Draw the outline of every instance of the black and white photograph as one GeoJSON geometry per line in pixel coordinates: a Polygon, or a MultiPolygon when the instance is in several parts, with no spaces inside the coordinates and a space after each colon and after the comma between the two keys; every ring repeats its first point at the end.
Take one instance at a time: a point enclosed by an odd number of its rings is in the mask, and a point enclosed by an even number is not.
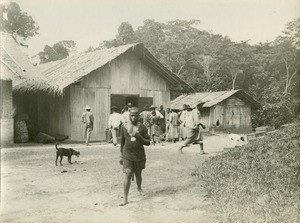
{"type": "Polygon", "coordinates": [[[0,72],[1,156],[0,223],[266,223],[300,223],[300,0],[59,0],[0,0],[1,61],[0,72]]]}

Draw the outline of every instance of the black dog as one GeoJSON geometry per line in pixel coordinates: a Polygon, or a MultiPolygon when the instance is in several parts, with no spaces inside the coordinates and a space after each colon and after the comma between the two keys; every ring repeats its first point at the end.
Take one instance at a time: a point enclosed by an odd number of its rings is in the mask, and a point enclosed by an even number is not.
{"type": "Polygon", "coordinates": [[[71,165],[72,164],[71,159],[72,155],[74,155],[78,157],[79,157],[80,153],[80,152],[73,150],[75,149],[69,148],[62,148],[62,147],[60,148],[56,147],[60,144],[56,144],[55,147],[57,151],[56,154],[56,160],[55,162],[57,167],[57,162],[59,155],[60,157],[60,165],[62,165],[62,162],[63,156],[67,156],[68,157],[68,161],[71,165]]]}

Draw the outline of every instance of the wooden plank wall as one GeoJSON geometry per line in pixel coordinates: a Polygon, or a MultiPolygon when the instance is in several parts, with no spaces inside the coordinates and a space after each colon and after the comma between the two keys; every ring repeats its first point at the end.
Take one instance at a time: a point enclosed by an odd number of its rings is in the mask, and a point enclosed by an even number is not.
{"type": "MultiPolygon", "coordinates": [[[[108,118],[110,114],[111,102],[111,94],[139,95],[141,97],[153,97],[153,101],[154,105],[158,106],[162,105],[166,108],[170,106],[170,93],[168,85],[164,79],[162,78],[146,65],[132,53],[128,52],[112,61],[108,64],[92,72],[86,76],[78,84],[70,85],[68,92],[63,99],[54,98],[54,101],[50,101],[51,105],[50,107],[49,122],[45,120],[41,121],[43,126],[48,125],[49,127],[48,132],[54,134],[64,134],[70,136],[71,139],[77,141],[84,141],[84,127],[81,121],[81,116],[84,111],[84,107],[88,105],[92,107],[92,112],[95,118],[94,129],[91,135],[91,140],[105,140],[105,130],[108,125],[108,118]]],[[[46,107],[42,106],[45,112],[46,107]]]]}
{"type": "Polygon", "coordinates": [[[251,106],[240,99],[234,96],[231,97],[224,101],[225,106],[225,127],[230,128],[251,128],[251,106]]]}
{"type": "Polygon", "coordinates": [[[154,71],[150,67],[146,66],[143,62],[131,53],[128,53],[123,56],[116,59],[110,63],[111,71],[111,83],[110,94],[132,94],[134,95],[139,94],[140,97],[153,97],[153,103],[157,106],[164,105],[164,107],[170,107],[170,94],[169,87],[166,81],[154,71]]]}
{"type": "Polygon", "coordinates": [[[71,89],[67,88],[62,96],[50,96],[49,99],[49,127],[48,132],[49,134],[54,136],[58,134],[62,135],[66,135],[69,136],[69,132],[71,128],[70,111],[70,90],[71,89]]]}
{"type": "Polygon", "coordinates": [[[221,103],[216,105],[212,107],[211,106],[210,113],[210,119],[209,124],[210,122],[209,126],[212,127],[214,125],[216,125],[218,119],[219,121],[220,126],[219,127],[223,128],[225,126],[224,119],[224,107],[223,103],[221,103]]]}

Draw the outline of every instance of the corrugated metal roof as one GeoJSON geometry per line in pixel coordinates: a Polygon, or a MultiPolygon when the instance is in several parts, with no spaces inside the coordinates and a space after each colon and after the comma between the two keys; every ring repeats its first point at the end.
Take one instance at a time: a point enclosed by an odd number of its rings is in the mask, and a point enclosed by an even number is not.
{"type": "Polygon", "coordinates": [[[241,90],[232,90],[230,91],[210,92],[204,92],[185,95],[182,95],[178,97],[171,101],[171,108],[178,109],[182,109],[183,105],[185,104],[189,105],[194,108],[198,104],[202,102],[205,102],[203,106],[204,107],[210,107],[215,105],[235,94],[238,96],[243,98],[256,107],[260,106],[259,102],[258,102],[253,98],[252,97],[241,90]]]}
{"type": "MultiPolygon", "coordinates": [[[[60,93],[62,92],[64,88],[77,81],[91,72],[107,64],[114,59],[121,55],[130,50],[141,53],[141,59],[148,60],[151,62],[151,66],[155,66],[165,80],[166,79],[172,85],[180,85],[186,88],[189,88],[189,92],[194,91],[191,87],[177,76],[168,70],[145,49],[143,44],[139,43],[137,44],[132,44],[106,49],[98,50],[91,52],[84,52],[80,54],[72,56],[62,60],[43,64],[37,67],[40,71],[42,76],[45,76],[52,87],[52,89],[39,89],[42,90],[52,90],[53,92],[60,93]]],[[[25,89],[29,87],[27,83],[23,83],[22,85],[18,86],[19,90],[25,89]]]]}

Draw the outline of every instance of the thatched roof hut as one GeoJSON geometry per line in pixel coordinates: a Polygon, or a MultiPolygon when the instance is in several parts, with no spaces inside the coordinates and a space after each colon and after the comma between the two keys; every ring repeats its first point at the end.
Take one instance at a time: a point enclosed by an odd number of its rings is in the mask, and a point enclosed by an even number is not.
{"type": "Polygon", "coordinates": [[[39,75],[35,68],[32,64],[29,59],[24,53],[21,49],[21,47],[16,41],[11,34],[6,33],[1,31],[1,80],[13,80],[13,87],[27,80],[28,82],[33,84],[38,85],[44,82],[47,82],[46,79],[39,75]]]}
{"type": "Polygon", "coordinates": [[[142,43],[135,44],[130,44],[112,48],[93,51],[91,52],[85,52],[71,56],[65,59],[38,65],[37,68],[42,76],[46,77],[48,84],[37,86],[27,81],[17,86],[14,90],[17,92],[22,92],[36,90],[46,91],[52,94],[61,95],[66,87],[79,81],[91,72],[111,63],[113,60],[129,51],[134,53],[142,60],[153,68],[160,75],[171,84],[172,89],[182,90],[186,92],[194,92],[194,89],[175,74],[170,71],[164,66],[146,49],[142,43]]]}
{"type": "Polygon", "coordinates": [[[90,52],[84,52],[80,54],[71,56],[62,60],[48,63],[37,66],[41,75],[47,79],[47,85],[35,85],[27,81],[22,83],[15,87],[15,92],[40,92],[32,96],[19,98],[19,107],[27,110],[36,107],[31,116],[37,124],[36,129],[45,133],[52,135],[60,134],[69,136],[73,140],[80,141],[84,139],[83,126],[80,119],[84,107],[87,105],[91,106],[95,117],[94,130],[92,136],[92,140],[105,140],[105,130],[108,124],[108,118],[110,114],[112,106],[117,106],[120,111],[129,102],[141,109],[146,105],[152,105],[169,107],[170,103],[170,91],[194,92],[193,88],[165,67],[145,48],[143,44],[138,43],[90,52]],[[33,105],[23,104],[28,101],[33,105]]]}
{"type": "Polygon", "coordinates": [[[12,91],[13,87],[17,85],[26,81],[35,85],[35,86],[39,86],[45,82],[46,82],[46,79],[39,75],[36,71],[34,67],[30,62],[29,58],[22,52],[21,47],[10,34],[1,31],[1,49],[0,53],[1,57],[1,74],[0,78],[1,86],[1,92],[0,96],[1,106],[1,129],[5,131],[1,131],[1,145],[5,145],[13,143],[14,128],[13,111],[13,96],[12,91]]]}

